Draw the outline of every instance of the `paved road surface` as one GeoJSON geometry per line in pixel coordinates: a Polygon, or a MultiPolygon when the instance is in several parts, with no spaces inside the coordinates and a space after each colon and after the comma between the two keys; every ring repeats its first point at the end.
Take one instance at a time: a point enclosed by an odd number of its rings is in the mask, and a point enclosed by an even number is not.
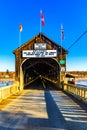
{"type": "Polygon", "coordinates": [[[0,130],[87,130],[87,112],[84,110],[82,108],[79,104],[74,101],[68,96],[62,92],[60,91],[52,91],[34,90],[24,90],[22,94],[18,96],[12,96],[5,101],[1,103],[0,104],[0,130]]]}

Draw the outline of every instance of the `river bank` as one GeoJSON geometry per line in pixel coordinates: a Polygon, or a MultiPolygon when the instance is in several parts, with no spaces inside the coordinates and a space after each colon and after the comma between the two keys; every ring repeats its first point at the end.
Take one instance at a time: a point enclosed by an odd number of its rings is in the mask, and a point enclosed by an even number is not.
{"type": "Polygon", "coordinates": [[[3,87],[13,84],[15,80],[11,78],[6,79],[8,78],[1,78],[0,81],[0,87],[3,87]]]}

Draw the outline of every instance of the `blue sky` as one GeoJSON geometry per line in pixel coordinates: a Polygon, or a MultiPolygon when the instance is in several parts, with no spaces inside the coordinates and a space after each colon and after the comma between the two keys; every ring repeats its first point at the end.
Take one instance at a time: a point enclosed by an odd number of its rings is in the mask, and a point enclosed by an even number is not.
{"type": "MultiPolygon", "coordinates": [[[[60,33],[61,23],[64,27],[64,32],[65,38],[62,43],[62,46],[67,49],[83,32],[87,30],[87,0],[0,0],[0,71],[6,71],[8,68],[10,72],[15,70],[15,55],[11,52],[19,46],[19,25],[22,24],[23,26],[21,44],[25,43],[27,41],[40,32],[40,10],[42,9],[44,15],[45,21],[45,25],[42,29],[42,32],[46,35],[51,39],[57,43],[60,44],[61,38],[61,31],[60,33]]],[[[71,49],[70,47],[69,53],[67,56],[67,70],[78,70],[87,71],[87,34],[85,34],[71,49]]]]}

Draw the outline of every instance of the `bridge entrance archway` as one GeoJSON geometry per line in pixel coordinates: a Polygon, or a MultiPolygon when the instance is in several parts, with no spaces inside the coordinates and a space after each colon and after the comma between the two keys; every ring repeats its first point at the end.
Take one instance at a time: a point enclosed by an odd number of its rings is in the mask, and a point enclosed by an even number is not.
{"type": "Polygon", "coordinates": [[[42,80],[54,83],[58,86],[56,87],[60,87],[60,83],[63,79],[65,74],[66,68],[66,54],[69,52],[66,50],[60,45],[56,43],[43,34],[41,33],[39,33],[39,34],[35,36],[31,39],[25,43],[23,44],[15,50],[13,52],[15,55],[15,80],[19,82],[19,86],[21,90],[22,89],[26,86],[35,81],[38,79],[44,81],[42,80]],[[61,69],[61,74],[60,72],[61,69]]]}
{"type": "Polygon", "coordinates": [[[47,82],[51,83],[50,82],[54,84],[57,84],[59,87],[60,83],[60,64],[53,58],[28,58],[30,59],[26,59],[22,64],[22,70],[24,74],[24,88],[28,88],[29,84],[30,84],[35,81],[38,80],[42,81],[43,84],[43,82],[47,82]]]}

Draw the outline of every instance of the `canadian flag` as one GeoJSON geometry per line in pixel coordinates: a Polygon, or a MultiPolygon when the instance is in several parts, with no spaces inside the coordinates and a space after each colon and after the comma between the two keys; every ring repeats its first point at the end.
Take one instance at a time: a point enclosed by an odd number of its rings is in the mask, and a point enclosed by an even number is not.
{"type": "Polygon", "coordinates": [[[42,12],[42,10],[40,10],[40,15],[42,26],[46,25],[45,24],[44,20],[44,16],[42,12]]]}

